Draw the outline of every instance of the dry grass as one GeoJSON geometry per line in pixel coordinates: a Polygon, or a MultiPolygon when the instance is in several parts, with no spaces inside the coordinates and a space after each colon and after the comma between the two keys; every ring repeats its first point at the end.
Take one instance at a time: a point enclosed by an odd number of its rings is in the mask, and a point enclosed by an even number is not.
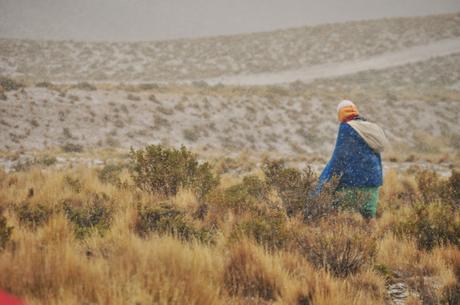
{"type": "MultiPolygon", "coordinates": [[[[183,214],[191,225],[204,228],[212,228],[212,242],[204,243],[192,238],[186,241],[168,231],[157,231],[141,236],[135,230],[139,215],[139,206],[160,207],[164,202],[164,197],[142,191],[134,187],[129,172],[123,169],[115,174],[121,183],[100,180],[99,170],[82,166],[76,168],[52,169],[33,167],[24,171],[0,174],[0,202],[8,226],[13,226],[12,235],[4,250],[0,250],[0,287],[25,299],[31,304],[296,304],[343,304],[390,304],[388,290],[393,284],[404,283],[410,296],[406,304],[430,304],[447,300],[454,301],[458,294],[456,283],[460,276],[460,251],[453,245],[437,246],[431,251],[420,249],[414,236],[395,235],[392,228],[409,214],[413,207],[402,194],[409,191],[418,202],[423,196],[416,183],[411,191],[405,190],[412,177],[389,173],[381,197],[381,209],[375,230],[367,237],[365,224],[357,216],[332,216],[319,224],[305,223],[295,216],[289,219],[274,189],[266,196],[259,196],[253,191],[259,180],[246,179],[234,174],[224,174],[214,194],[231,189],[238,190],[238,200],[248,200],[254,206],[237,211],[220,200],[200,201],[190,189],[180,189],[176,195],[167,199],[170,205],[183,214]],[[89,204],[98,198],[111,210],[108,228],[89,229],[82,236],[77,229],[78,224],[63,211],[63,202],[77,206],[89,204]],[[33,227],[19,220],[18,207],[27,204],[28,209],[42,205],[51,211],[49,217],[33,227]],[[339,263],[342,268],[349,268],[339,250],[342,246],[358,256],[362,263],[359,268],[349,269],[338,277],[332,266],[339,263]],[[322,242],[315,233],[319,228],[334,233],[322,242]],[[314,252],[299,243],[299,235],[313,242],[314,252]],[[268,237],[285,239],[274,248],[266,243],[268,237]],[[249,224],[250,230],[235,238],[235,230],[249,224]],[[311,254],[323,255],[330,265],[325,265],[311,254]],[[371,254],[362,251],[368,242],[372,243],[371,254]],[[357,247],[346,248],[346,242],[357,247]]],[[[234,199],[235,190],[220,198],[234,199]]],[[[259,170],[254,172],[263,181],[265,175],[259,170]]]]}

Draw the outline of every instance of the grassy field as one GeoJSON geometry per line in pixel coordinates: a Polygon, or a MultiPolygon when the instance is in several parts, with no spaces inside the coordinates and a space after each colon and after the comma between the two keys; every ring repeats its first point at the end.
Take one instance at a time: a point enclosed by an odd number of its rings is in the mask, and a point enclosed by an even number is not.
{"type": "Polygon", "coordinates": [[[149,149],[133,152],[125,161],[98,167],[81,166],[57,169],[44,164],[27,167],[15,172],[0,172],[0,200],[2,212],[0,223],[0,286],[34,304],[325,304],[457,304],[460,300],[460,195],[460,175],[455,171],[450,178],[440,178],[433,172],[414,170],[402,173],[387,171],[381,192],[376,226],[369,225],[351,206],[341,205],[335,210],[331,205],[335,197],[329,192],[313,200],[307,194],[316,180],[316,173],[287,167],[282,161],[267,160],[256,169],[242,162],[230,165],[225,159],[195,163],[196,156],[185,150],[172,150],[153,145],[149,149]]]}

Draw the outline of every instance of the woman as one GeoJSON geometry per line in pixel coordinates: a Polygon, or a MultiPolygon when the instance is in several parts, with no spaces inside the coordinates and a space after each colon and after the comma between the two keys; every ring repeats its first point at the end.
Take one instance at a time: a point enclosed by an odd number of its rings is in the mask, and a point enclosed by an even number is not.
{"type": "Polygon", "coordinates": [[[384,149],[387,144],[387,139],[382,129],[377,125],[368,121],[359,115],[358,109],[354,103],[348,100],[341,101],[337,107],[338,117],[340,125],[335,147],[333,154],[320,176],[316,191],[318,195],[323,188],[326,182],[331,181],[332,177],[337,177],[337,187],[338,197],[342,205],[349,204],[354,205],[366,219],[374,219],[376,215],[379,193],[379,189],[383,181],[381,158],[380,154],[384,149]]]}

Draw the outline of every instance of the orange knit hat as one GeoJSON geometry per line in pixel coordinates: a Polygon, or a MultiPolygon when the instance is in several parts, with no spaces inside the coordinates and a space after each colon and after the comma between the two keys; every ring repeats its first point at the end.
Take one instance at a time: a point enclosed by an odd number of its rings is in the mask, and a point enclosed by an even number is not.
{"type": "Polygon", "coordinates": [[[339,104],[337,108],[338,114],[338,120],[341,122],[345,122],[354,117],[360,114],[356,106],[353,102],[346,100],[345,100],[340,103],[339,104]]]}

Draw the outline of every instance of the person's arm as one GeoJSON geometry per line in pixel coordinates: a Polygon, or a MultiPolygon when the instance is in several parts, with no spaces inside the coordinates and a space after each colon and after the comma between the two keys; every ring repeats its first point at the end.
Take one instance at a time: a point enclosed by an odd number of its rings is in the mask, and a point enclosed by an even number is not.
{"type": "Polygon", "coordinates": [[[331,158],[326,165],[321,174],[318,181],[315,192],[315,195],[318,195],[322,190],[325,184],[326,183],[332,179],[334,170],[336,163],[336,157],[340,135],[342,127],[342,123],[339,128],[339,129],[334,150],[332,154],[331,158]]]}

